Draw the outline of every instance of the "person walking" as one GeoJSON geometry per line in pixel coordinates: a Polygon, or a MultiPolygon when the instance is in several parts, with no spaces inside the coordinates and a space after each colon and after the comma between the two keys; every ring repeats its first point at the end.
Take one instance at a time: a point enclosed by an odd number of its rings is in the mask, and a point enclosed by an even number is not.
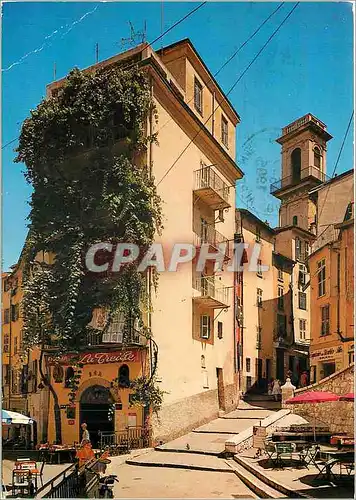
{"type": "Polygon", "coordinates": [[[301,374],[300,381],[300,386],[302,387],[306,387],[308,384],[308,376],[306,371],[305,371],[301,374]]]}
{"type": "Polygon", "coordinates": [[[275,401],[278,401],[281,394],[281,388],[280,381],[277,379],[276,378],[273,382],[272,390],[272,394],[274,397],[275,401]]]}

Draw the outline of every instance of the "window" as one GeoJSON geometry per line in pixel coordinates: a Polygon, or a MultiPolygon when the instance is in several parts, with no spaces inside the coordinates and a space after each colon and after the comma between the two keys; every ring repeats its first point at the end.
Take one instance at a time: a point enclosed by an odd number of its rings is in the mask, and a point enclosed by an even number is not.
{"type": "Polygon", "coordinates": [[[283,273],[283,269],[279,268],[278,269],[278,280],[280,281],[284,281],[283,273]]]}
{"type": "Polygon", "coordinates": [[[223,338],[223,323],[220,321],[218,321],[218,338],[221,339],[223,338]]]}
{"type": "Polygon", "coordinates": [[[10,310],[9,308],[4,310],[4,324],[8,324],[10,321],[10,310]]]}
{"type": "Polygon", "coordinates": [[[261,231],[259,227],[257,225],[256,228],[256,239],[255,237],[256,242],[260,242],[261,240],[261,231]]]}
{"type": "Polygon", "coordinates": [[[292,224],[295,226],[299,225],[298,224],[298,218],[297,216],[293,216],[293,217],[292,221],[293,220],[292,224]]]}
{"type": "Polygon", "coordinates": [[[262,277],[262,262],[259,258],[257,261],[257,276],[262,277]]]}
{"type": "Polygon", "coordinates": [[[321,336],[325,336],[330,334],[330,322],[329,309],[329,305],[328,305],[321,307],[321,336]]]}
{"type": "Polygon", "coordinates": [[[286,336],[286,316],[281,314],[277,314],[277,335],[278,337],[285,338],[286,336]]]}
{"type": "Polygon", "coordinates": [[[256,349],[261,349],[262,337],[262,327],[256,327],[256,349]]]}
{"type": "Polygon", "coordinates": [[[320,297],[326,294],[326,272],[325,259],[323,259],[317,263],[318,283],[318,296],[320,297]]]}
{"type": "Polygon", "coordinates": [[[299,238],[296,238],[295,241],[295,259],[300,259],[301,255],[301,242],[299,238]]]}
{"type": "Polygon", "coordinates": [[[4,292],[5,292],[9,291],[10,287],[10,285],[9,280],[5,279],[4,279],[4,283],[3,288],[4,292]]]}
{"type": "Polygon", "coordinates": [[[123,343],[123,334],[125,326],[125,321],[123,313],[120,311],[116,311],[113,315],[110,324],[108,328],[107,333],[103,334],[103,339],[102,337],[103,342],[118,343],[123,343]]]}
{"type": "Polygon", "coordinates": [[[9,334],[4,334],[3,341],[3,352],[5,353],[9,353],[9,334]]]}
{"type": "Polygon", "coordinates": [[[130,386],[129,367],[125,364],[120,367],[118,375],[118,383],[119,387],[129,388],[130,386]]]}
{"type": "Polygon", "coordinates": [[[299,309],[305,310],[307,309],[306,298],[306,293],[302,292],[298,292],[298,295],[299,309]]]}
{"type": "Polygon", "coordinates": [[[16,305],[11,305],[11,321],[17,321],[19,318],[19,304],[14,304],[16,305]]]}
{"type": "Polygon", "coordinates": [[[4,364],[2,365],[3,381],[4,385],[9,385],[10,381],[10,367],[7,363],[5,366],[4,364]]]}
{"type": "Polygon", "coordinates": [[[223,144],[227,147],[228,147],[228,122],[224,116],[221,116],[221,139],[223,144]]]}
{"type": "Polygon", "coordinates": [[[201,355],[201,368],[205,369],[206,367],[205,356],[203,355],[201,355]]]}
{"type": "Polygon", "coordinates": [[[278,286],[278,309],[283,310],[284,310],[284,290],[282,286],[278,286]]]}
{"type": "Polygon", "coordinates": [[[17,337],[16,335],[14,338],[14,354],[17,354],[18,350],[17,337]]]}
{"type": "Polygon", "coordinates": [[[262,307],[263,298],[262,300],[262,298],[263,290],[259,288],[257,288],[257,305],[258,307],[262,307]]]}
{"type": "Polygon", "coordinates": [[[249,372],[251,371],[251,360],[250,358],[246,358],[246,371],[249,372]]]}
{"type": "Polygon", "coordinates": [[[291,155],[291,159],[292,179],[292,183],[294,184],[299,182],[301,178],[301,149],[299,148],[295,148],[297,149],[294,149],[291,155]]]}
{"type": "Polygon", "coordinates": [[[298,281],[300,285],[305,285],[306,283],[306,275],[307,273],[306,266],[302,264],[299,264],[299,274],[298,281]]]}
{"type": "Polygon", "coordinates": [[[304,319],[300,319],[299,322],[300,338],[301,340],[305,340],[306,338],[306,320],[304,319]]]}
{"type": "Polygon", "coordinates": [[[314,166],[318,168],[319,170],[321,167],[321,158],[322,158],[320,150],[318,147],[314,147],[314,151],[313,149],[314,155],[314,166]]]}
{"type": "Polygon", "coordinates": [[[201,315],[200,320],[200,334],[201,338],[205,339],[209,339],[210,335],[211,325],[211,320],[209,315],[201,315]]]}
{"type": "Polygon", "coordinates": [[[307,257],[309,256],[310,246],[309,248],[309,243],[307,242],[305,242],[305,256],[307,257]]]}
{"type": "Polygon", "coordinates": [[[194,104],[197,111],[201,114],[203,109],[202,94],[203,89],[202,85],[196,77],[194,80],[194,104]]]}
{"type": "Polygon", "coordinates": [[[65,382],[64,386],[65,388],[69,388],[71,383],[71,379],[73,378],[75,374],[74,375],[74,370],[72,367],[68,367],[66,370],[65,375],[65,382]]]}
{"type": "Polygon", "coordinates": [[[348,351],[348,361],[349,365],[352,363],[354,363],[354,351],[350,351],[349,353],[348,351]]]}

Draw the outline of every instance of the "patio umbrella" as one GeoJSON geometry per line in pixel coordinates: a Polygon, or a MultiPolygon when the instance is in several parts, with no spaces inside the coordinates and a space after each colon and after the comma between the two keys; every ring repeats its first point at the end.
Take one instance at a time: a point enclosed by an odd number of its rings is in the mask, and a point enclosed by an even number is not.
{"type": "Polygon", "coordinates": [[[14,424],[22,424],[26,425],[34,423],[32,419],[26,416],[16,412],[14,412],[7,410],[2,409],[2,423],[5,424],[9,425],[14,424]]]}
{"type": "Polygon", "coordinates": [[[352,401],[353,403],[354,399],[354,393],[347,393],[347,394],[340,396],[339,400],[342,401],[352,401]]]}
{"type": "MultiPolygon", "coordinates": [[[[286,404],[314,404],[318,403],[327,402],[338,401],[341,397],[331,392],[321,391],[308,391],[297,396],[289,399],[286,402],[286,404]]],[[[316,423],[315,406],[314,408],[314,423],[313,427],[314,435],[314,442],[316,439],[316,423]]]]}

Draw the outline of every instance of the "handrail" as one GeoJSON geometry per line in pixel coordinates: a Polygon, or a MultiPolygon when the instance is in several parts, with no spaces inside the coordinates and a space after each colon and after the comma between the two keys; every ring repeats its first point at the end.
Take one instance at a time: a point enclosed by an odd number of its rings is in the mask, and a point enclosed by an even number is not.
{"type": "Polygon", "coordinates": [[[72,464],[68,467],[68,468],[63,471],[62,471],[56,476],[52,478],[46,483],[38,489],[35,496],[40,498],[44,497],[38,494],[41,493],[45,490],[50,486],[53,488],[54,486],[54,482],[62,476],[63,476],[62,480],[66,479],[66,475],[70,468],[71,469],[73,470],[70,472],[74,472],[78,467],[76,463],[72,464]]]}

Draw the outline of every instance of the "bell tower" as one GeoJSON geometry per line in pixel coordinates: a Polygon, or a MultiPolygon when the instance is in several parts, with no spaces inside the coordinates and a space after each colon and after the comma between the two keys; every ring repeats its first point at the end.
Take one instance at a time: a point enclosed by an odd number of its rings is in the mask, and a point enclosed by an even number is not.
{"type": "Polygon", "coordinates": [[[279,215],[279,227],[294,225],[311,232],[314,222],[316,209],[313,203],[309,198],[308,191],[327,180],[326,171],[326,157],[327,143],[332,137],[327,131],[324,123],[309,113],[283,128],[281,137],[276,140],[282,147],[282,163],[281,167],[282,173],[281,179],[271,185],[270,193],[281,200],[279,215]]]}

